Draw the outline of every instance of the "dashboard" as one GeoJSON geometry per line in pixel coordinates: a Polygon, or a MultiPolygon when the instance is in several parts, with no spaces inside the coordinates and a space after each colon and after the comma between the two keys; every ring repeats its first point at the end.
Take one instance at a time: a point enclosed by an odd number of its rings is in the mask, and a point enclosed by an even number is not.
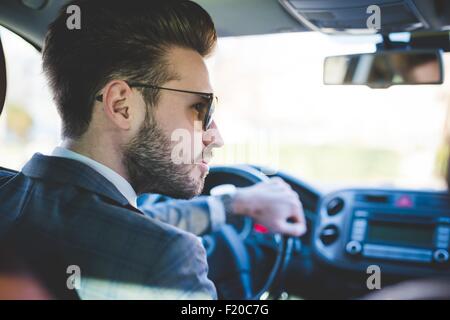
{"type": "Polygon", "coordinates": [[[413,276],[434,276],[449,275],[450,268],[449,257],[450,222],[450,198],[448,194],[443,192],[423,192],[400,190],[349,189],[336,191],[325,196],[320,203],[316,219],[312,242],[314,252],[319,260],[329,265],[342,269],[364,271],[371,265],[378,265],[383,272],[394,275],[413,276]]]}
{"type": "MultiPolygon", "coordinates": [[[[374,265],[382,274],[382,289],[405,281],[421,278],[449,279],[450,275],[449,253],[450,249],[450,193],[443,192],[391,189],[359,188],[347,188],[325,193],[300,179],[285,172],[278,171],[276,175],[286,181],[299,196],[302,202],[309,231],[295,242],[289,264],[283,275],[283,287],[289,294],[307,299],[346,299],[359,298],[372,293],[366,282],[374,265]]],[[[250,272],[257,288],[261,287],[267,277],[274,262],[277,246],[270,234],[262,233],[252,226],[252,222],[229,219],[228,223],[234,228],[243,240],[248,251],[251,262],[250,272]]],[[[232,184],[239,187],[243,187],[259,182],[254,179],[255,170],[264,175],[265,169],[255,166],[225,166],[213,168],[205,183],[205,195],[214,186],[222,184],[232,184]]],[[[212,271],[215,265],[222,266],[227,259],[219,255],[218,260],[209,259],[212,271]]]]}

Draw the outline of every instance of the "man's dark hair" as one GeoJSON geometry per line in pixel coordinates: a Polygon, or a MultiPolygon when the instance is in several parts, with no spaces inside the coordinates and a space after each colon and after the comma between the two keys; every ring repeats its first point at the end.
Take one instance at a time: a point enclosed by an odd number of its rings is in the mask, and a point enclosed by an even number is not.
{"type": "MultiPolygon", "coordinates": [[[[96,94],[111,80],[116,79],[144,82],[159,85],[176,77],[168,68],[166,59],[168,48],[180,47],[194,50],[204,57],[212,51],[217,40],[217,36],[211,17],[203,8],[191,1],[183,0],[75,0],[64,7],[57,18],[50,26],[45,41],[43,52],[43,68],[53,92],[55,102],[63,122],[63,136],[69,138],[78,138],[89,128],[96,94]],[[81,29],[68,29],[67,21],[71,15],[66,10],[69,5],[78,5],[81,13],[81,29]]],[[[157,104],[157,91],[150,89],[141,89],[145,99],[149,105],[157,104]]]]}

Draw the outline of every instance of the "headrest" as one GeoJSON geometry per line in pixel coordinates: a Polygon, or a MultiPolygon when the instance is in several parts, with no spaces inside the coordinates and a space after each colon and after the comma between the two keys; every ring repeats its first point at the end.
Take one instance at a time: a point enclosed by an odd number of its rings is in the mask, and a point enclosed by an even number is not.
{"type": "Polygon", "coordinates": [[[0,41],[0,116],[1,114],[4,106],[6,95],[7,82],[6,77],[6,65],[4,53],[1,41],[1,38],[0,41]]]}

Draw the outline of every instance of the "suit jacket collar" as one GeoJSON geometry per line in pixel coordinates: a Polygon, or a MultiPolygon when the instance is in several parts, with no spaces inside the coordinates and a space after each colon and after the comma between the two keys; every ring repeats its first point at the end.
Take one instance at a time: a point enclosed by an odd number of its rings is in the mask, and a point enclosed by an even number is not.
{"type": "Polygon", "coordinates": [[[66,184],[73,185],[83,188],[97,194],[102,195],[111,199],[123,206],[132,207],[127,200],[114,185],[99,173],[90,167],[78,161],[70,159],[43,155],[37,152],[28,163],[22,168],[22,173],[29,177],[58,182],[66,184]]]}

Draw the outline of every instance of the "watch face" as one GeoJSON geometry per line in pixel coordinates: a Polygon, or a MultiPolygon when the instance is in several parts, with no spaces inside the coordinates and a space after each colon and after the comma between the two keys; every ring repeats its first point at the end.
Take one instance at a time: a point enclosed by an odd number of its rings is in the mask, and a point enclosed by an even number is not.
{"type": "Polygon", "coordinates": [[[234,213],[232,209],[233,194],[222,194],[220,197],[222,202],[223,202],[224,207],[227,214],[231,214],[234,213]]]}

